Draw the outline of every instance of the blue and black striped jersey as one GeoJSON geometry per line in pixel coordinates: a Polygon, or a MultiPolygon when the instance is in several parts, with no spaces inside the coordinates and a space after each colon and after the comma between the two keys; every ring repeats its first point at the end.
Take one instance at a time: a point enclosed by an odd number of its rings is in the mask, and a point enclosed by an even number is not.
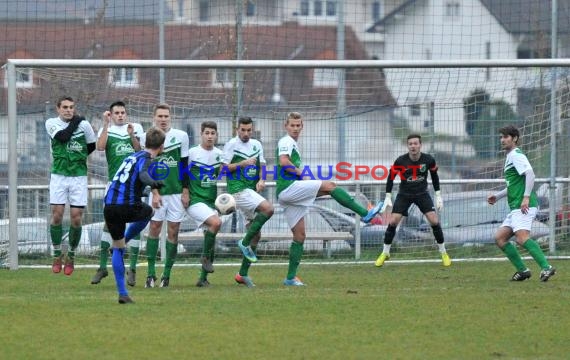
{"type": "Polygon", "coordinates": [[[105,196],[105,205],[131,205],[136,203],[140,203],[144,187],[148,185],[152,188],[160,188],[163,182],[153,179],[149,172],[149,165],[153,162],[148,152],[143,150],[135,153],[125,158],[121,165],[114,176],[105,196]]]}

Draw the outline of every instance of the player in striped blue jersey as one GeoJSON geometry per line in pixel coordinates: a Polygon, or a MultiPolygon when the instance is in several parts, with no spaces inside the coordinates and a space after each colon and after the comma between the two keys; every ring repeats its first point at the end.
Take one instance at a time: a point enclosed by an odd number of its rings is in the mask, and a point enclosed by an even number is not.
{"type": "Polygon", "coordinates": [[[126,243],[144,229],[153,215],[152,207],[142,202],[141,199],[144,187],[148,185],[153,189],[160,189],[163,185],[161,181],[157,181],[153,176],[155,174],[151,165],[153,159],[160,155],[164,147],[165,134],[162,130],[153,127],[147,131],[145,150],[134,153],[125,159],[114,176],[105,196],[104,218],[113,241],[112,250],[112,266],[119,295],[119,304],[133,303],[133,301],[129,296],[125,284],[125,269],[123,259],[126,243]],[[126,223],[131,223],[127,230],[126,223]]]}

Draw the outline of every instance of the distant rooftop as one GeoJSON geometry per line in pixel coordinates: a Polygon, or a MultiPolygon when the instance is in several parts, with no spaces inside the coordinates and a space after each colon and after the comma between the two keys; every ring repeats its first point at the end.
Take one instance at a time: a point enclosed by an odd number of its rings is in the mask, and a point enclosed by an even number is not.
{"type": "MultiPolygon", "coordinates": [[[[0,0],[0,20],[21,21],[33,22],[34,20],[51,21],[55,21],[59,20],[92,22],[97,20],[112,21],[142,21],[157,22],[159,14],[159,1],[152,0],[42,0],[0,0]]],[[[168,5],[164,1],[164,21],[169,21],[173,19],[173,14],[168,5]]]]}

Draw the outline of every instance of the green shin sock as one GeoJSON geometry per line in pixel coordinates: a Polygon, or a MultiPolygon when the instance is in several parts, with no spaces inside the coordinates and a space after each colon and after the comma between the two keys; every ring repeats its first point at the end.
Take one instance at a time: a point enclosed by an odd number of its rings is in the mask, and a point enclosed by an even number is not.
{"type": "Polygon", "coordinates": [[[253,237],[260,231],[263,226],[270,218],[264,214],[260,213],[258,213],[253,220],[243,239],[243,245],[248,246],[249,246],[253,237]]]}
{"type": "Polygon", "coordinates": [[[515,246],[511,243],[507,242],[505,246],[501,249],[505,254],[511,263],[513,264],[517,271],[522,271],[526,270],[526,266],[523,261],[518,251],[515,246]]]}
{"type": "Polygon", "coordinates": [[[290,247],[289,262],[287,277],[287,279],[292,279],[296,276],[298,267],[300,263],[303,252],[303,244],[293,241],[290,247]]]}
{"type": "Polygon", "coordinates": [[[166,255],[164,272],[162,276],[162,277],[166,278],[170,278],[170,274],[176,258],[178,245],[167,240],[166,245],[166,255]]]}
{"type": "Polygon", "coordinates": [[[147,253],[148,269],[148,273],[147,271],[148,276],[156,276],[156,271],[155,267],[159,244],[159,239],[157,238],[148,238],[147,241],[147,253]]]}
{"type": "MultiPolygon", "coordinates": [[[[249,269],[251,265],[251,263],[248,259],[244,257],[239,271],[239,275],[243,276],[247,276],[248,274],[249,269]]],[[[256,251],[256,246],[251,246],[252,250],[256,251]]]]}
{"type": "Polygon", "coordinates": [[[61,255],[61,247],[63,232],[62,226],[61,224],[59,225],[50,225],[50,231],[51,241],[54,248],[54,257],[60,257],[61,255]]]}
{"type": "Polygon", "coordinates": [[[529,253],[540,267],[542,269],[546,269],[550,266],[544,254],[535,240],[531,239],[528,239],[523,245],[523,246],[529,253]]]}
{"type": "Polygon", "coordinates": [[[337,186],[331,193],[331,197],[335,199],[341,205],[352,210],[358,214],[362,217],[368,214],[368,210],[355,201],[345,190],[337,186]]]}
{"type": "Polygon", "coordinates": [[[104,240],[101,240],[100,247],[100,256],[99,269],[106,269],[108,260],[109,254],[110,243],[104,240]]]}

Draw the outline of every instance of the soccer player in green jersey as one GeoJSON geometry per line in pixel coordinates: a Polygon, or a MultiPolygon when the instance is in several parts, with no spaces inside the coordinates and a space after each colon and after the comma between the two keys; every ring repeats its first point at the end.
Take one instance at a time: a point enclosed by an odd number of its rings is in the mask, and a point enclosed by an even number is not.
{"type": "Polygon", "coordinates": [[[52,273],[60,273],[63,267],[64,275],[71,275],[74,270],[74,264],[75,250],[79,244],[81,238],[83,209],[87,204],[87,157],[95,148],[96,137],[90,124],[82,117],[75,115],[75,103],[72,97],[66,96],[57,100],[57,107],[58,117],[46,119],[45,126],[51,140],[52,161],[50,183],[50,202],[52,215],[50,225],[50,232],[54,256],[52,267],[52,273]],[[69,249],[63,266],[64,261],[61,246],[63,234],[62,223],[65,205],[69,201],[70,210],[69,249]]]}
{"type": "Polygon", "coordinates": [[[213,264],[215,253],[215,238],[221,226],[221,220],[216,210],[214,205],[217,194],[217,180],[222,162],[222,151],[214,146],[217,141],[217,124],[212,121],[206,121],[201,124],[201,143],[189,149],[188,156],[189,170],[191,174],[189,181],[190,197],[190,206],[186,209],[186,213],[191,219],[195,221],[197,228],[204,228],[204,237],[203,250],[201,258],[202,267],[198,281],[195,286],[202,287],[208,287],[210,284],[207,278],[209,273],[214,272],[213,264]]]}
{"type": "Polygon", "coordinates": [[[318,196],[330,195],[340,204],[350,209],[361,216],[363,221],[367,223],[371,221],[374,216],[380,212],[383,202],[379,202],[369,211],[356,202],[344,189],[337,187],[334,182],[308,179],[304,179],[304,167],[302,163],[300,150],[297,141],[303,128],[303,119],[301,114],[297,112],[288,113],[285,123],[287,135],[280,139],[276,151],[276,158],[278,163],[276,176],[277,182],[277,195],[279,203],[284,207],[284,213],[293,235],[293,241],[290,247],[288,272],[283,284],[287,286],[303,286],[304,284],[297,276],[297,270],[300,263],[303,251],[303,245],[306,237],[304,217],[307,213],[309,208],[318,196]]]}
{"type": "Polygon", "coordinates": [[[517,146],[520,138],[520,132],[515,126],[509,125],[499,129],[501,145],[506,154],[506,158],[503,170],[507,187],[501,191],[488,196],[487,200],[492,206],[498,200],[506,196],[511,211],[496,232],[495,239],[498,246],[517,270],[511,278],[514,281],[523,281],[531,277],[531,272],[524,263],[517,249],[509,240],[514,234],[516,243],[526,249],[541,268],[540,280],[545,282],[556,273],[556,269],[550,265],[536,241],[530,237],[531,228],[537,212],[537,196],[533,189],[535,176],[532,167],[527,158],[517,146]]]}
{"type": "Polygon", "coordinates": [[[262,145],[258,140],[251,138],[253,130],[253,120],[249,117],[240,117],[238,120],[237,135],[225,144],[223,162],[229,173],[227,179],[228,192],[234,196],[237,208],[242,212],[248,221],[246,235],[237,243],[244,256],[239,272],[233,277],[237,283],[252,287],[256,286],[248,274],[251,263],[257,261],[255,250],[261,236],[261,228],[272,216],[274,212],[273,205],[260,194],[265,188],[265,179],[260,177],[261,169],[266,163],[262,145]]]}
{"type": "MultiPolygon", "coordinates": [[[[108,169],[109,185],[117,171],[126,157],[141,149],[139,140],[144,131],[141,125],[137,123],[129,123],[127,117],[126,106],[124,102],[120,101],[116,101],[111,104],[108,110],[103,113],[103,127],[98,131],[97,150],[105,152],[108,169]]],[[[108,276],[107,264],[109,256],[109,251],[112,241],[109,231],[105,225],[100,242],[100,260],[99,267],[91,280],[91,284],[96,284],[100,283],[102,279],[108,276]]],[[[133,239],[129,241],[130,255],[130,265],[127,271],[127,284],[134,287],[136,283],[136,265],[138,257],[140,242],[140,234],[137,234],[133,239]]]]}
{"type": "MultiPolygon", "coordinates": [[[[180,174],[180,168],[188,168],[188,154],[189,140],[186,132],[171,127],[171,121],[170,106],[166,104],[159,104],[154,107],[153,117],[154,125],[167,133],[162,154],[155,159],[154,165],[150,168],[156,180],[163,180],[164,186],[159,190],[153,189],[149,198],[151,206],[156,210],[150,222],[146,248],[148,264],[145,288],[154,288],[157,279],[155,266],[158,250],[160,233],[165,219],[167,223],[167,233],[165,265],[159,287],[169,287],[170,274],[176,258],[178,249],[178,236],[180,224],[184,217],[186,209],[189,205],[188,176],[184,173],[180,174]]],[[[144,147],[145,135],[141,139],[141,146],[144,147]]]]}

